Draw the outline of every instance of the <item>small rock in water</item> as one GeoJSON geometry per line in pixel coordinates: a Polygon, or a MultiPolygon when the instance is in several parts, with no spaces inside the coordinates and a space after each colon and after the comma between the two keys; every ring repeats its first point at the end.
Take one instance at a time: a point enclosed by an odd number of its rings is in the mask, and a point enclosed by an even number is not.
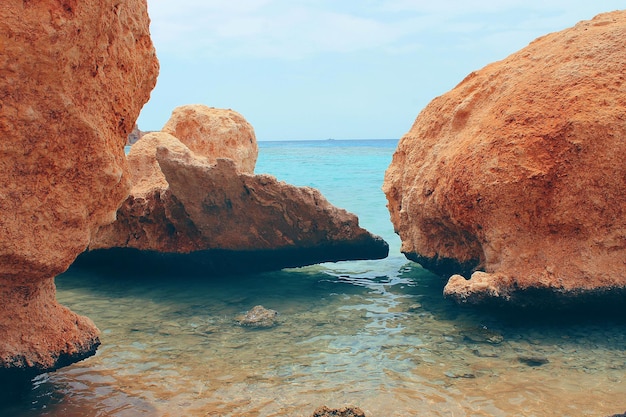
{"type": "Polygon", "coordinates": [[[471,372],[459,371],[447,371],[446,373],[445,371],[445,376],[449,378],[465,378],[470,379],[477,378],[475,374],[471,372]]]}
{"type": "Polygon", "coordinates": [[[464,332],[464,337],[468,340],[477,343],[501,344],[505,338],[498,332],[490,329],[482,325],[464,332]]]}
{"type": "Polygon", "coordinates": [[[547,358],[539,356],[521,356],[517,358],[520,362],[532,367],[541,366],[550,362],[547,358]]]}
{"type": "Polygon", "coordinates": [[[495,351],[491,351],[483,349],[475,349],[471,351],[473,352],[472,353],[478,357],[489,358],[495,358],[499,357],[499,354],[495,351]]]}
{"type": "Polygon", "coordinates": [[[261,328],[267,328],[275,326],[277,324],[277,320],[278,312],[274,310],[267,309],[260,305],[254,307],[244,315],[236,317],[236,321],[241,325],[246,327],[261,328]]]}
{"type": "Polygon", "coordinates": [[[419,303],[414,303],[408,307],[408,312],[414,312],[419,311],[422,307],[423,306],[419,303]]]}
{"type": "Polygon", "coordinates": [[[365,413],[361,409],[357,407],[344,407],[340,409],[330,409],[326,406],[322,406],[315,410],[311,417],[365,417],[365,413]]]}

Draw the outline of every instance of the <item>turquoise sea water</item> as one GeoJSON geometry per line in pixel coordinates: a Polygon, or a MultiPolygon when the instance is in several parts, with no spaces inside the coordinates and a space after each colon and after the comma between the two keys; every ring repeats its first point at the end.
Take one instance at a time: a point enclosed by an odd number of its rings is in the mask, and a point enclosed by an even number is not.
{"type": "Polygon", "coordinates": [[[175,276],[134,277],[105,275],[94,271],[71,270],[57,279],[58,299],[76,312],[91,317],[102,331],[102,344],[96,356],[56,372],[36,378],[31,392],[9,405],[0,405],[0,416],[307,416],[319,405],[334,407],[357,405],[369,416],[603,416],[626,411],[626,320],[623,314],[546,314],[534,317],[527,313],[462,308],[442,298],[443,280],[410,262],[399,253],[400,243],[389,221],[385,198],[380,188],[397,140],[347,141],[261,142],[256,173],[269,173],[292,184],[317,187],[333,204],[358,214],[361,225],[390,242],[390,256],[386,260],[346,262],[233,277],[199,277],[183,280],[175,276]],[[280,324],[272,329],[253,330],[236,325],[235,317],[259,304],[278,311],[280,324]]]}

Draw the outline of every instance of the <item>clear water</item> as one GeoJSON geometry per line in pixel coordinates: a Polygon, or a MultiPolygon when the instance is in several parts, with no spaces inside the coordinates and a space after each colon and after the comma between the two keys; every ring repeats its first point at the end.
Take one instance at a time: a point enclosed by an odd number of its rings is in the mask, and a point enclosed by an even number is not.
{"type": "Polygon", "coordinates": [[[392,230],[380,185],[397,141],[319,141],[311,142],[261,142],[257,173],[270,173],[292,184],[316,186],[335,204],[358,214],[362,225],[390,241],[391,257],[378,261],[348,262],[227,278],[203,277],[182,280],[175,277],[108,276],[92,272],[70,271],[57,279],[59,301],[92,318],[102,331],[102,345],[95,357],[36,379],[31,392],[14,404],[0,406],[0,416],[309,416],[317,406],[358,405],[369,416],[603,416],[626,411],[626,320],[623,315],[556,315],[529,317],[497,311],[464,309],[442,299],[443,281],[399,255],[399,241],[392,230]],[[256,331],[236,325],[235,317],[258,304],[280,311],[278,327],[256,331]]]}

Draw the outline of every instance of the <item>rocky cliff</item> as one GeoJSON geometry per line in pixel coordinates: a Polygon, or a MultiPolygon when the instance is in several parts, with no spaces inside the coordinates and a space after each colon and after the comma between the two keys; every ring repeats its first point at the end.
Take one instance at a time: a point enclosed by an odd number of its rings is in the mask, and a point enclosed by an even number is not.
{"type": "Polygon", "coordinates": [[[116,211],[129,192],[123,146],[143,105],[155,84],[158,65],[149,34],[149,23],[145,0],[113,1],[42,0],[37,2],[6,0],[0,9],[0,162],[0,300],[0,378],[31,375],[51,370],[93,354],[99,343],[97,329],[89,319],[77,315],[56,303],[53,277],[66,270],[76,256],[85,249],[94,230],[100,225],[114,220],[116,211]]]}
{"type": "MultiPolygon", "coordinates": [[[[116,223],[102,227],[94,237],[87,252],[78,259],[77,266],[91,264],[128,269],[137,264],[143,270],[200,271],[205,274],[221,274],[278,269],[338,260],[383,258],[388,254],[388,244],[360,227],[356,216],[333,206],[315,188],[291,186],[268,175],[256,175],[240,171],[241,166],[256,158],[256,140],[249,124],[241,117],[241,128],[228,121],[229,128],[221,131],[213,130],[209,138],[197,133],[207,129],[197,127],[194,132],[187,130],[186,135],[207,139],[195,140],[196,148],[210,155],[198,155],[171,134],[164,132],[147,134],[132,147],[128,157],[133,183],[131,194],[119,210],[116,223]],[[207,147],[202,141],[210,143],[232,143],[236,160],[219,157],[220,148],[207,147]]],[[[234,112],[210,109],[220,117],[226,113],[232,121],[234,112]]],[[[189,124],[177,117],[179,125],[189,124]]],[[[247,170],[255,169],[253,163],[247,170]]]]}
{"type": "Polygon", "coordinates": [[[470,74],[453,90],[433,100],[419,115],[410,131],[402,138],[386,173],[384,186],[392,221],[402,240],[402,250],[406,256],[447,277],[453,274],[445,289],[446,295],[462,302],[482,302],[493,300],[525,305],[541,305],[599,295],[623,294],[626,284],[626,168],[623,159],[626,149],[626,95],[624,42],[626,38],[626,11],[600,15],[566,30],[539,38],[517,53],[470,74]]]}

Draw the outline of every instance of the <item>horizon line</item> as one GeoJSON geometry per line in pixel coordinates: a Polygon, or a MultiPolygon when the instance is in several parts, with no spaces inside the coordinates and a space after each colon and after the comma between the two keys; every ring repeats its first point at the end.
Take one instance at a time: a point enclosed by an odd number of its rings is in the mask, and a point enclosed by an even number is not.
{"type": "Polygon", "coordinates": [[[257,142],[271,142],[294,141],[365,141],[372,140],[370,141],[379,140],[398,140],[401,138],[343,138],[339,139],[333,138],[328,138],[324,139],[257,139],[257,142]]]}

